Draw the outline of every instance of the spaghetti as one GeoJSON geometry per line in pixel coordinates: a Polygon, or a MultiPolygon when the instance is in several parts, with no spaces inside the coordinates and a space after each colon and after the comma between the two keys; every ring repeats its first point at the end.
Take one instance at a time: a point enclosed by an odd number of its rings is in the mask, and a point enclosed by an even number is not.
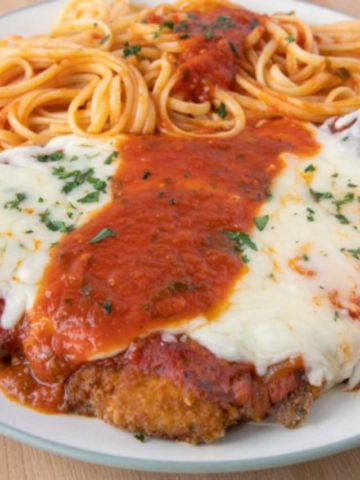
{"type": "Polygon", "coordinates": [[[72,133],[88,137],[111,136],[123,133],[144,134],[157,131],[184,136],[209,136],[223,138],[234,136],[244,129],[247,121],[285,116],[317,123],[323,122],[330,117],[349,113],[360,108],[360,20],[352,20],[329,26],[309,26],[291,13],[259,16],[224,0],[199,0],[181,1],[175,4],[141,9],[125,0],[71,0],[64,8],[50,34],[30,38],[8,37],[0,43],[0,148],[7,149],[27,142],[41,144],[58,135],[72,133]]]}

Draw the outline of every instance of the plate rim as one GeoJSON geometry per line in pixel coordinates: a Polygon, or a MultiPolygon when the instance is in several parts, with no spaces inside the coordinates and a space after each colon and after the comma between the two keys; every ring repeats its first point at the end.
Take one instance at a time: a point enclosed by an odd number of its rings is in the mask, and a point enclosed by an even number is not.
{"type": "Polygon", "coordinates": [[[199,474],[220,473],[232,473],[244,471],[256,471],[301,463],[323,458],[335,454],[344,452],[360,445],[360,434],[331,444],[296,452],[268,457],[261,457],[247,460],[205,461],[190,462],[137,459],[87,450],[44,439],[14,427],[10,427],[0,422],[0,434],[15,441],[52,453],[68,458],[94,464],[125,469],[149,472],[199,474]]]}
{"type": "MultiPolygon", "coordinates": [[[[243,471],[254,471],[286,466],[319,459],[354,448],[360,445],[360,434],[326,445],[297,452],[293,452],[280,455],[243,460],[209,461],[192,461],[194,462],[153,460],[126,457],[97,452],[67,445],[62,443],[44,439],[17,428],[8,426],[0,421],[0,434],[12,440],[52,453],[71,459],[104,466],[149,472],[198,474],[203,473],[231,473],[243,471]]],[[[38,3],[14,9],[10,11],[0,15],[0,21],[7,17],[29,10],[40,8],[46,4],[59,2],[59,0],[43,0],[38,3]]],[[[305,1],[299,0],[289,0],[293,4],[302,4],[319,11],[333,12],[350,19],[355,18],[331,7],[309,4],[305,1]]]]}

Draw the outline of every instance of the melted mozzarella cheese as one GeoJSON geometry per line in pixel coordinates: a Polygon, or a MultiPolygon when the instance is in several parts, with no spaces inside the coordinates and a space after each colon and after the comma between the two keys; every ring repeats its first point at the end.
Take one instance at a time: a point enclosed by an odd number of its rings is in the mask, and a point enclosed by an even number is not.
{"type": "Polygon", "coordinates": [[[48,262],[51,248],[66,232],[88,221],[92,213],[110,200],[109,183],[117,164],[113,141],[94,142],[72,136],[54,139],[45,147],[21,147],[3,152],[0,156],[0,297],[5,300],[5,307],[1,320],[2,328],[13,328],[26,311],[32,307],[38,285],[48,262]],[[56,152],[60,153],[52,157],[45,157],[56,152]]]}
{"type": "MultiPolygon", "coordinates": [[[[245,361],[255,365],[260,375],[264,374],[269,366],[292,357],[301,356],[307,368],[310,382],[316,386],[325,383],[329,387],[351,377],[360,358],[360,156],[354,147],[356,137],[351,138],[352,150],[344,148],[344,137],[352,137],[351,131],[332,136],[327,128],[315,133],[322,149],[316,157],[305,161],[289,155],[284,157],[285,167],[273,185],[272,200],[264,205],[259,215],[270,217],[264,231],[253,230],[252,239],[257,246],[257,251],[248,250],[249,270],[238,282],[224,309],[216,320],[196,319],[196,323],[187,325],[186,333],[218,356],[230,361],[245,361]]],[[[353,375],[353,384],[360,380],[353,375]]]]}

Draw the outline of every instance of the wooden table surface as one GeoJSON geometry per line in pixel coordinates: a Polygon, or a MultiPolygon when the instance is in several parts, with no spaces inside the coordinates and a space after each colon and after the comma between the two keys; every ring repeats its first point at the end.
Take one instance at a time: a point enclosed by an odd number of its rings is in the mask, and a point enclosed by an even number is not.
{"type": "MultiPolygon", "coordinates": [[[[0,480],[153,480],[236,480],[360,480],[360,448],[324,459],[295,466],[256,472],[227,475],[182,475],[156,474],[128,471],[86,464],[82,462],[74,461],[19,444],[0,436],[0,480]]],[[[313,0],[313,2],[322,5],[360,17],[360,0],[313,0]]],[[[10,10],[37,3],[40,0],[0,0],[0,14],[10,10]]]]}

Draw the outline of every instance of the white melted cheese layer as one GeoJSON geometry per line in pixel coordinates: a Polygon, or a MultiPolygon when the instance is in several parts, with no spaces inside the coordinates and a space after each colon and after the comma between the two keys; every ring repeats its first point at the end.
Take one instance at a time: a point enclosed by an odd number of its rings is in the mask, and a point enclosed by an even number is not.
{"type": "Polygon", "coordinates": [[[248,362],[255,365],[260,376],[265,374],[269,366],[292,357],[301,356],[307,366],[309,381],[316,386],[325,383],[329,387],[353,376],[350,386],[360,380],[353,372],[360,358],[360,157],[339,147],[341,140],[336,136],[332,137],[326,129],[315,134],[323,150],[314,158],[302,160],[289,155],[285,157],[285,167],[272,187],[273,198],[264,205],[259,215],[270,217],[266,228],[261,232],[254,228],[251,237],[259,251],[246,250],[249,270],[238,282],[228,301],[228,305],[214,322],[199,318],[181,330],[219,357],[236,362],[248,362]]]}
{"type": "Polygon", "coordinates": [[[1,320],[1,326],[6,329],[12,329],[33,304],[38,286],[48,262],[51,248],[65,234],[63,230],[70,230],[86,223],[94,212],[110,200],[110,181],[117,165],[114,140],[94,141],[73,136],[55,138],[45,148],[36,146],[20,147],[0,153],[0,296],[5,302],[5,308],[1,320]],[[79,172],[83,176],[78,185],[69,192],[64,191],[64,186],[79,178],[79,172]],[[60,151],[59,160],[54,161],[43,156],[53,154],[60,151]],[[94,196],[97,201],[89,202],[94,196]]]}

